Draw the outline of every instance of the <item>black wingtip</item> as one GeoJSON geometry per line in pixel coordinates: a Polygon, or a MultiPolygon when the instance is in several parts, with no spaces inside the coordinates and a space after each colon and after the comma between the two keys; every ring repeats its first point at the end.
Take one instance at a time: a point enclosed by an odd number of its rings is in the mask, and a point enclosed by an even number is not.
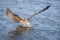
{"type": "Polygon", "coordinates": [[[51,5],[51,4],[47,6],[46,9],[48,9],[51,5]]]}
{"type": "Polygon", "coordinates": [[[8,7],[6,10],[6,14],[8,17],[8,15],[11,11],[8,7]]]}
{"type": "Polygon", "coordinates": [[[48,9],[51,5],[52,4],[48,5],[47,7],[37,13],[40,13],[48,9]]]}
{"type": "Polygon", "coordinates": [[[7,7],[6,11],[10,11],[9,7],[8,9],[7,7]]]}
{"type": "Polygon", "coordinates": [[[11,11],[8,7],[6,10],[6,14],[8,14],[8,12],[12,12],[11,11]]]}
{"type": "Polygon", "coordinates": [[[49,5],[43,10],[47,10],[51,5],[49,5]]]}

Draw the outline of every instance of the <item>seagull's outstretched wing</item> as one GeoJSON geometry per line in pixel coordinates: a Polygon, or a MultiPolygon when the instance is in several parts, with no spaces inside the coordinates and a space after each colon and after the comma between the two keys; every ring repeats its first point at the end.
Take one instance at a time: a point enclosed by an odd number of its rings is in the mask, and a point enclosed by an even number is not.
{"type": "Polygon", "coordinates": [[[15,14],[8,8],[7,8],[6,12],[7,16],[16,22],[18,23],[24,18],[22,18],[15,14]]]}
{"type": "Polygon", "coordinates": [[[36,15],[43,12],[43,11],[47,10],[50,6],[49,4],[47,7],[37,13],[32,14],[31,16],[26,19],[30,21],[31,18],[36,15]]]}

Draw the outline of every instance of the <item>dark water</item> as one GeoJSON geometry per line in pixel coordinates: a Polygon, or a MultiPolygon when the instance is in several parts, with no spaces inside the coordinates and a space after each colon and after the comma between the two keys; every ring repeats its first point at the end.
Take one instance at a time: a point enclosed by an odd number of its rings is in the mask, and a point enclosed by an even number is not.
{"type": "Polygon", "coordinates": [[[56,40],[60,40],[60,0],[0,0],[0,40],[56,40]],[[15,33],[13,33],[16,28],[16,26],[17,28],[19,24],[17,23],[16,23],[7,17],[6,13],[6,9],[9,8],[16,14],[25,18],[26,18],[30,15],[39,11],[40,10],[41,10],[47,6],[48,5],[51,4],[51,7],[47,10],[41,14],[39,14],[32,18],[30,24],[31,22],[32,28],[29,32],[22,33],[21,35],[20,35],[13,37],[9,39],[7,39],[7,38],[6,34],[7,36],[11,31],[13,35],[15,33]]]}

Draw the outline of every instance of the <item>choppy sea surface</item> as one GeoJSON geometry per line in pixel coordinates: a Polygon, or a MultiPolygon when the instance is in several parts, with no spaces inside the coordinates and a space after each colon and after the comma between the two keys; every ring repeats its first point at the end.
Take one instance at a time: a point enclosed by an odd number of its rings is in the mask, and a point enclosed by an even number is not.
{"type": "Polygon", "coordinates": [[[0,0],[0,40],[60,40],[60,0],[0,0]],[[16,23],[12,20],[6,15],[6,10],[7,8],[11,9],[14,13],[22,17],[27,18],[34,13],[38,12],[38,11],[43,9],[44,8],[49,5],[50,3],[51,5],[51,7],[47,10],[43,12],[42,13],[37,15],[32,18],[30,22],[32,26],[32,28],[30,32],[26,32],[21,35],[17,36],[13,38],[7,39],[6,35],[10,32],[16,29],[17,26],[18,28],[19,23],[16,23]]]}

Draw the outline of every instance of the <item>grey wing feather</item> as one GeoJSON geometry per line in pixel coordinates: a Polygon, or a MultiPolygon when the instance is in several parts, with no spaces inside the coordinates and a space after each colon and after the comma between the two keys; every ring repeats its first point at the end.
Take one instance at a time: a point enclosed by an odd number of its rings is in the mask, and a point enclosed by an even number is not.
{"type": "Polygon", "coordinates": [[[30,21],[31,18],[36,15],[43,12],[44,11],[48,9],[51,5],[48,5],[47,7],[37,13],[32,14],[29,18],[26,19],[30,21]]]}

